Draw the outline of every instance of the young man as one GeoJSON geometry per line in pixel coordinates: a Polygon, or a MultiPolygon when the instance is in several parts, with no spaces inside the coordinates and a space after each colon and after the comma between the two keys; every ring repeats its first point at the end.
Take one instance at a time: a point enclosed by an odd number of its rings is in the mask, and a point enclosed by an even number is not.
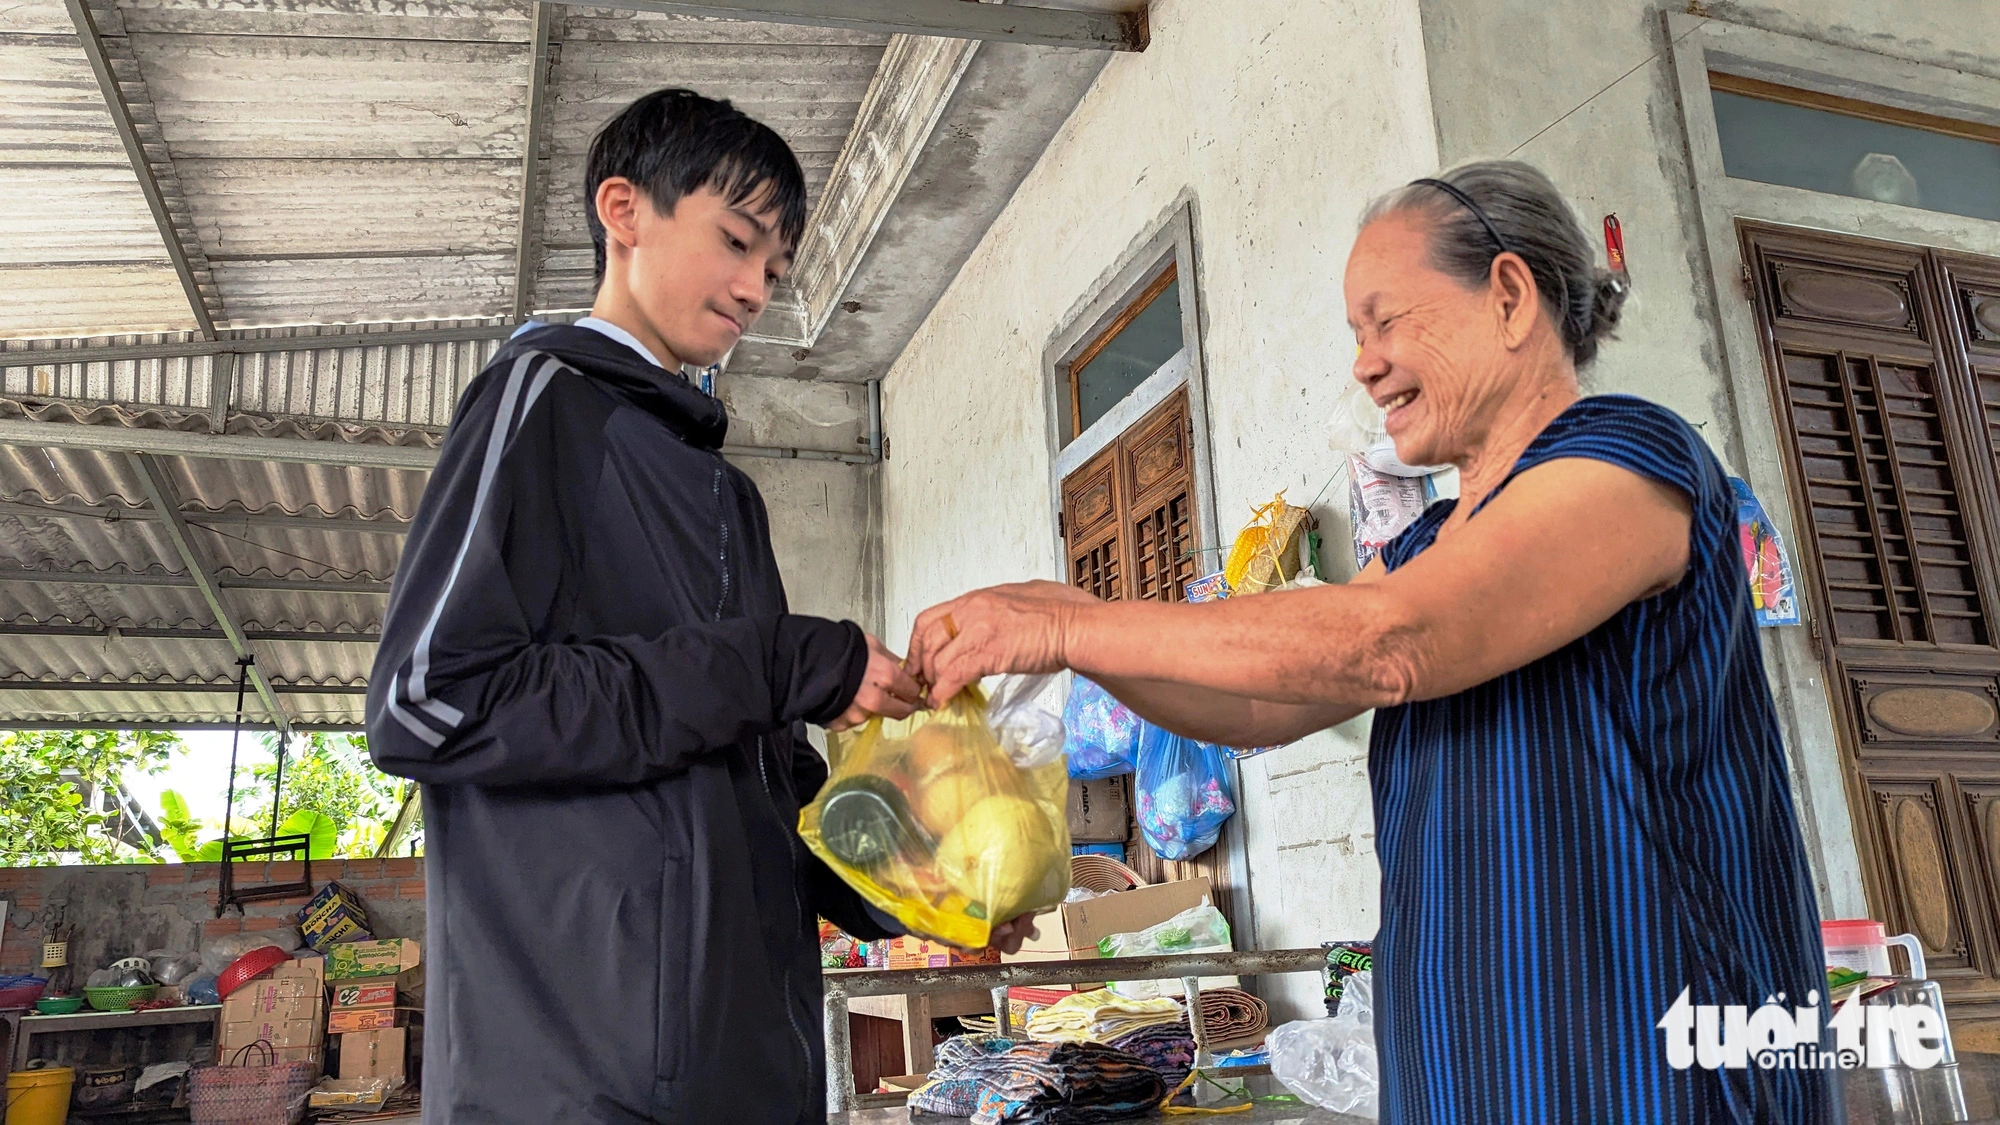
{"type": "Polygon", "coordinates": [[[726,103],[668,89],[639,99],[603,128],[588,153],[586,200],[601,282],[590,319],[520,333],[467,389],[410,533],[389,605],[369,693],[370,747],[381,769],[422,782],[427,853],[427,984],[424,1103],[426,1123],[805,1123],[825,1120],[816,913],[867,939],[891,931],[797,839],[797,813],[827,776],[803,724],[853,725],[871,714],[906,716],[921,693],[888,650],[853,624],[789,614],[757,488],[719,454],[728,420],[678,369],[717,362],[763,310],[805,223],[803,174],[783,140],[726,103]]]}

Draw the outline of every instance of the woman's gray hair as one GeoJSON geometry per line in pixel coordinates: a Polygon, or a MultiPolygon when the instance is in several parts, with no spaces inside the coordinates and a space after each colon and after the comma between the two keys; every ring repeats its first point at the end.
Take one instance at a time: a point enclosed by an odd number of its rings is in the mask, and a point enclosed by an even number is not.
{"type": "Polygon", "coordinates": [[[1477,211],[1442,188],[1420,180],[1379,197],[1363,212],[1362,227],[1395,212],[1421,215],[1429,225],[1431,265],[1470,286],[1486,285],[1494,258],[1505,250],[1523,258],[1534,276],[1546,311],[1557,325],[1575,365],[1580,369],[1595,359],[1601,341],[1613,336],[1628,289],[1623,277],[1596,266],[1594,248],[1573,209],[1546,175],[1528,164],[1514,161],[1483,161],[1461,165],[1436,177],[1470,198],[1477,211]]]}

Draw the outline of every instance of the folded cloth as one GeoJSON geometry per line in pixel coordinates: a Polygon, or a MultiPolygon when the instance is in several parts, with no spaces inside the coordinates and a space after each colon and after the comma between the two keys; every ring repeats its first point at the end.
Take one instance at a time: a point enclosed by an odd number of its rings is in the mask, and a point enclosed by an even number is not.
{"type": "Polygon", "coordinates": [[[1185,1019],[1180,1002],[1169,998],[1138,1000],[1121,997],[1105,988],[1072,994],[1033,1013],[1026,1022],[1029,1038],[1039,1041],[1093,1041],[1103,1043],[1146,1027],[1183,1023],[1185,1019]]]}
{"type": "Polygon", "coordinates": [[[935,1049],[933,1067],[928,1081],[909,1095],[908,1104],[912,1109],[958,1117],[969,1117],[977,1111],[982,1083],[1005,1068],[997,1060],[1018,1044],[1013,1040],[996,1036],[967,1035],[949,1038],[935,1049]]]}
{"type": "Polygon", "coordinates": [[[1210,1044],[1247,1039],[1269,1029],[1268,1008],[1262,1000],[1236,988],[1203,989],[1200,996],[1205,1037],[1210,1044]]]}
{"type": "Polygon", "coordinates": [[[965,1035],[948,1039],[936,1048],[929,1080],[910,1095],[908,1103],[912,1108],[952,1116],[969,1117],[976,1111],[983,1083],[1003,1067],[997,1060],[1018,1044],[1015,1040],[997,1036],[965,1035]]]}
{"type": "Polygon", "coordinates": [[[1148,1026],[1111,1040],[1107,1045],[1136,1057],[1149,1067],[1158,1072],[1168,1089],[1176,1088],[1194,1066],[1196,1046],[1185,1024],[1148,1026]]]}
{"type": "Polygon", "coordinates": [[[982,1068],[999,1063],[999,1072],[983,1082],[972,1125],[1091,1125],[1145,1115],[1162,1101],[1168,1091],[1160,1075],[1134,1056],[1094,1042],[1041,1042],[1021,1045],[979,1064],[982,1068]]]}

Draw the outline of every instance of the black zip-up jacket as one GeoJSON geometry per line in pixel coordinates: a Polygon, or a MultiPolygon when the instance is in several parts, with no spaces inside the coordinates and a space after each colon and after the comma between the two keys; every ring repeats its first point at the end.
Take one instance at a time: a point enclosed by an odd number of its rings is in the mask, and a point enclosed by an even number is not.
{"type": "Polygon", "coordinates": [[[827,778],[802,724],[830,722],[856,697],[868,654],[858,626],[790,614],[769,541],[766,512],[754,484],[718,453],[728,423],[720,404],[625,346],[588,329],[553,325],[517,335],[466,391],[416,516],[392,590],[368,697],[370,749],[380,769],[421,782],[427,859],[427,984],[423,1089],[425,1125],[671,1122],[787,1125],[824,1122],[822,1018],[815,913],[866,939],[884,936],[857,896],[806,850],[796,833],[797,812],[827,778]]]}

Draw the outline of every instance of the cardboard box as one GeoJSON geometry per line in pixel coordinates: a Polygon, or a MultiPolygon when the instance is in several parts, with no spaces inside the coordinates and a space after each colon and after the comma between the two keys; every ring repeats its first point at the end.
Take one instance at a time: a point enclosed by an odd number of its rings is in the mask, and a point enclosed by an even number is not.
{"type": "Polygon", "coordinates": [[[1122,842],[1128,838],[1130,819],[1130,777],[1120,776],[1098,780],[1070,780],[1066,813],[1071,840],[1087,842],[1122,842]]]}
{"type": "Polygon", "coordinates": [[[929,1074],[915,1075],[887,1076],[878,1079],[877,1093],[908,1093],[926,1084],[931,1079],[929,1074]]]}
{"type": "Polygon", "coordinates": [[[302,996],[255,994],[247,986],[228,996],[223,1006],[222,1019],[223,1023],[280,1022],[321,1018],[324,1011],[323,1000],[318,994],[302,996]]]}
{"type": "Polygon", "coordinates": [[[224,1052],[232,1052],[259,1042],[267,1042],[275,1049],[304,1048],[318,1048],[324,1044],[325,1025],[322,1019],[316,1016],[307,1019],[224,1022],[218,1044],[224,1052]]]}
{"type": "Polygon", "coordinates": [[[328,982],[334,1008],[383,1008],[399,1006],[420,1007],[424,984],[424,970],[420,967],[390,976],[328,982]]]}
{"type": "MultiPolygon", "coordinates": [[[[1128,890],[1074,903],[1067,903],[1035,917],[1036,935],[1027,939],[1018,953],[1002,956],[1004,963],[1098,959],[1097,942],[1110,934],[1135,932],[1164,921],[1210,897],[1212,884],[1205,876],[1193,879],[1128,890]]],[[[1079,984],[1064,987],[1077,991],[1089,990],[1099,985],[1079,984]]]]}
{"type": "Polygon", "coordinates": [[[420,962],[419,944],[411,939],[384,939],[380,940],[336,944],[327,951],[325,975],[328,980],[362,979],[395,975],[418,966],[420,962]]]}
{"type": "Polygon", "coordinates": [[[378,1030],[344,1033],[339,1038],[339,1077],[343,1079],[378,1078],[402,1079],[406,1077],[409,1028],[394,1027],[378,1030]]]}
{"type": "Polygon", "coordinates": [[[310,946],[322,952],[337,943],[372,939],[367,911],[361,897],[350,888],[336,881],[326,884],[298,913],[300,933],[310,946]]]}
{"type": "Polygon", "coordinates": [[[409,1009],[393,1008],[343,1008],[334,1010],[327,1018],[327,1030],[332,1033],[340,1034],[404,1027],[409,1009]]]}
{"type": "Polygon", "coordinates": [[[1001,962],[998,954],[988,950],[968,953],[940,943],[909,936],[893,938],[889,943],[888,968],[897,969],[997,964],[1001,962]]]}

